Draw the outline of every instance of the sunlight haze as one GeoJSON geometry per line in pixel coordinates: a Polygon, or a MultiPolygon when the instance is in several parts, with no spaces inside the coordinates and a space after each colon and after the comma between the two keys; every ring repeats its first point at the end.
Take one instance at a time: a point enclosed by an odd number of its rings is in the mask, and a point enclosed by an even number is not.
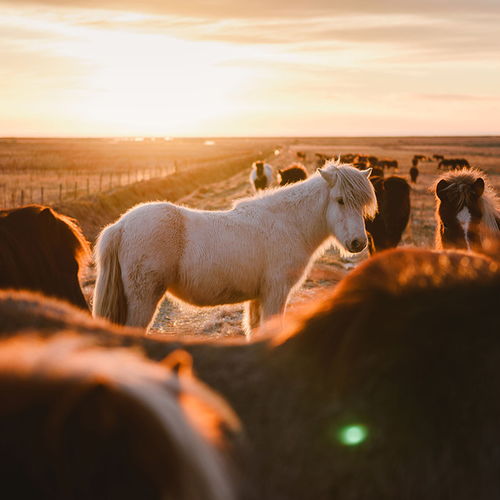
{"type": "Polygon", "coordinates": [[[348,2],[223,2],[208,2],[112,1],[0,1],[0,136],[330,136],[399,135],[500,135],[500,3],[486,0],[473,2],[414,1],[348,2]]]}

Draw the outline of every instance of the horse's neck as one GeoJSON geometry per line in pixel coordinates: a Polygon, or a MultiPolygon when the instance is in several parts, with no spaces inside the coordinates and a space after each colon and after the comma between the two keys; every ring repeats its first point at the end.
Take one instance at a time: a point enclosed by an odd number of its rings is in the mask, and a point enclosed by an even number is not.
{"type": "Polygon", "coordinates": [[[321,177],[316,176],[300,183],[294,184],[289,187],[279,189],[265,198],[268,210],[274,214],[281,213],[285,217],[290,219],[290,223],[300,231],[301,237],[313,252],[329,235],[326,222],[326,210],[328,201],[329,191],[325,182],[321,177]]]}

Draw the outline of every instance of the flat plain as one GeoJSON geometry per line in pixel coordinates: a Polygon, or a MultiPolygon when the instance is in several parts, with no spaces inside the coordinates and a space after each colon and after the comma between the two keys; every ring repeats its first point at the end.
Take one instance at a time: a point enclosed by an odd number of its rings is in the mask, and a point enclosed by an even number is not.
{"type": "MultiPolygon", "coordinates": [[[[248,179],[252,161],[263,157],[276,170],[297,161],[301,161],[312,174],[318,165],[318,153],[334,158],[349,153],[367,154],[398,161],[399,168],[394,174],[407,178],[413,155],[420,154],[430,157],[435,154],[450,158],[466,158],[472,166],[485,172],[498,194],[500,187],[500,137],[416,137],[338,138],[214,138],[174,139],[0,139],[0,197],[5,207],[12,201],[11,189],[32,191],[36,197],[25,194],[25,202],[39,202],[36,196],[43,184],[49,193],[61,184],[67,185],[71,205],[62,204],[60,208],[78,218],[84,229],[92,227],[98,200],[101,213],[103,198],[120,195],[120,210],[124,211],[138,200],[131,197],[128,205],[127,193],[141,185],[141,201],[157,200],[161,196],[155,188],[155,180],[168,176],[175,186],[175,176],[181,172],[188,173],[202,166],[214,173],[212,180],[210,172],[190,190],[180,185],[175,189],[170,188],[168,199],[187,206],[206,210],[230,208],[236,199],[253,195],[248,179]],[[214,174],[229,161],[235,164],[235,173],[221,180],[214,174]],[[72,189],[76,181],[82,186],[81,193],[72,189]],[[297,153],[305,153],[305,161],[299,159],[297,153]]],[[[216,338],[242,335],[241,324],[242,304],[199,309],[164,300],[150,333],[162,335],[181,335],[216,338]]],[[[440,173],[436,161],[421,161],[418,166],[421,175],[411,191],[411,216],[401,246],[434,247],[435,215],[435,202],[432,187],[440,173]]],[[[315,301],[342,278],[361,258],[345,261],[330,249],[316,262],[302,288],[290,299],[289,311],[311,301],[315,301]]],[[[84,283],[86,295],[91,297],[95,274],[91,266],[84,283]]],[[[100,213],[99,221],[101,225],[111,222],[117,217],[113,214],[100,213]]],[[[60,201],[56,195],[44,201],[57,206],[60,201]]],[[[88,229],[86,236],[93,241],[96,232],[88,229]]]]}

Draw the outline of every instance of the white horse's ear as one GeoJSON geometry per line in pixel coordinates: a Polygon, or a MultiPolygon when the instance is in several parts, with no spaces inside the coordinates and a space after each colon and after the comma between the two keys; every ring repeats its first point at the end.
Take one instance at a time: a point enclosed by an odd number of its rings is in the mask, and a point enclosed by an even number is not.
{"type": "Polygon", "coordinates": [[[360,172],[362,173],[368,178],[369,178],[372,171],[372,168],[367,168],[369,169],[363,170],[360,172]]]}
{"type": "Polygon", "coordinates": [[[322,177],[328,184],[331,188],[334,186],[337,179],[337,173],[338,172],[329,170],[319,169],[318,171],[322,177]]]}

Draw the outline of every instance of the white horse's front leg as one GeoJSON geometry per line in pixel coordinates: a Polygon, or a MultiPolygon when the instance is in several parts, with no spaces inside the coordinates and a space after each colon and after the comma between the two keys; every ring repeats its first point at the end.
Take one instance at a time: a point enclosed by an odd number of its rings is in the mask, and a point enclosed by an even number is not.
{"type": "Polygon", "coordinates": [[[288,288],[282,288],[278,289],[272,289],[267,291],[265,296],[261,300],[262,305],[261,308],[261,323],[263,323],[273,316],[278,315],[283,316],[285,311],[288,300],[290,289],[288,288]]]}
{"type": "Polygon", "coordinates": [[[247,336],[251,335],[252,330],[260,326],[261,318],[261,304],[258,298],[250,301],[246,302],[245,306],[244,321],[244,329],[247,336]]]}

